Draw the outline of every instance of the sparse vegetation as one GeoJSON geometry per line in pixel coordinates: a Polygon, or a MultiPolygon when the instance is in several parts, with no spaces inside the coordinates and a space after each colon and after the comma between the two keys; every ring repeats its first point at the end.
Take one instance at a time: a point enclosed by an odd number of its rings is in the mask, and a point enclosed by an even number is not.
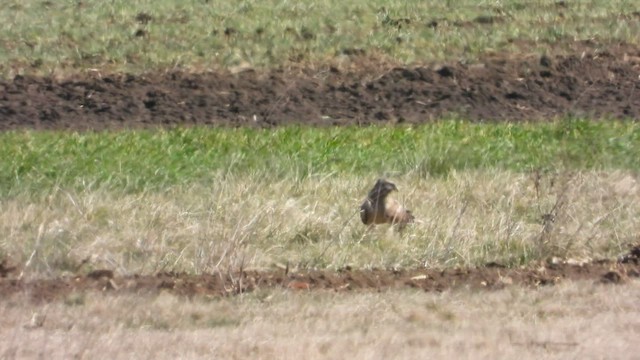
{"type": "Polygon", "coordinates": [[[360,1],[347,3],[333,0],[288,2],[247,0],[234,2],[193,0],[179,2],[171,0],[153,1],[99,1],[65,2],[8,0],[0,4],[0,39],[0,74],[11,77],[20,73],[60,74],[92,72],[131,71],[138,72],[165,69],[203,70],[243,66],[266,67],[301,64],[308,67],[320,63],[348,61],[351,57],[367,57],[407,63],[440,61],[452,59],[468,61],[488,52],[546,52],[564,39],[594,41],[603,43],[620,42],[637,43],[639,28],[637,17],[640,6],[632,0],[545,1],[443,1],[435,0],[406,3],[402,1],[360,1]]]}
{"type": "Polygon", "coordinates": [[[494,169],[453,171],[444,177],[398,176],[399,196],[414,212],[418,221],[400,236],[381,227],[367,234],[357,215],[358,204],[372,183],[373,176],[314,176],[298,180],[290,178],[269,180],[259,177],[226,175],[211,178],[209,185],[194,184],[167,188],[162,191],[121,194],[105,190],[71,191],[55,188],[39,197],[21,195],[2,201],[0,224],[6,235],[0,243],[3,252],[22,264],[31,258],[28,274],[57,274],[76,271],[83,260],[89,260],[83,271],[93,268],[111,268],[122,274],[173,271],[196,273],[245,268],[269,268],[278,264],[290,264],[291,268],[392,267],[479,265],[494,261],[511,267],[554,256],[587,258],[616,256],[637,238],[638,186],[634,176],[628,171],[599,172],[595,171],[552,172],[543,176],[541,189],[536,188],[535,173],[516,173],[494,169]],[[567,187],[558,179],[569,176],[567,187]]]}
{"type": "Polygon", "coordinates": [[[168,294],[125,296],[90,293],[83,304],[70,306],[61,301],[54,301],[42,307],[35,307],[26,301],[0,302],[4,326],[0,327],[0,348],[5,358],[34,358],[44,353],[49,358],[87,357],[100,358],[108,354],[109,358],[152,357],[162,359],[179,358],[224,358],[271,357],[294,359],[303,354],[308,359],[381,357],[422,358],[434,356],[440,358],[493,358],[505,356],[526,359],[580,357],[623,358],[635,352],[639,314],[637,303],[640,287],[637,282],[622,287],[579,282],[535,289],[513,287],[502,291],[478,292],[464,290],[426,293],[417,291],[372,292],[341,294],[330,292],[294,293],[279,290],[214,301],[198,298],[190,300],[168,294]]]}

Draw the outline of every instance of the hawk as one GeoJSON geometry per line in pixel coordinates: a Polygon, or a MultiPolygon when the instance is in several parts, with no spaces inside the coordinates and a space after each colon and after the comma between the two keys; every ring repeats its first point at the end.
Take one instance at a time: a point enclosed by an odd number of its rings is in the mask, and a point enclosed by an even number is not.
{"type": "Polygon", "coordinates": [[[414,222],[414,217],[411,212],[403,206],[395,199],[389,196],[390,192],[397,191],[396,185],[384,179],[378,179],[373,187],[369,192],[366,198],[360,207],[360,214],[362,222],[366,225],[382,224],[386,223],[394,225],[398,225],[401,229],[409,223],[414,222]]]}

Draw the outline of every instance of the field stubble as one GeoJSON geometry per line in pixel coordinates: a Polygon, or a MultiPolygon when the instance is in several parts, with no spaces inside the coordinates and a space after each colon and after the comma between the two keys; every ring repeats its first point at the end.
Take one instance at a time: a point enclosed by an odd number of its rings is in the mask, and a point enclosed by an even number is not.
{"type": "Polygon", "coordinates": [[[510,287],[499,291],[483,292],[464,290],[425,293],[420,291],[358,292],[347,295],[324,292],[297,293],[275,290],[216,300],[197,298],[189,300],[171,294],[106,296],[99,293],[80,293],[35,308],[20,294],[0,302],[3,315],[0,331],[0,356],[6,359],[44,356],[51,358],[209,358],[301,358],[404,358],[444,357],[475,358],[517,357],[524,359],[581,357],[626,359],[635,357],[640,326],[637,298],[640,294],[640,284],[636,281],[625,286],[605,285],[589,282],[570,282],[551,287],[536,288],[510,287]]]}
{"type": "Polygon", "coordinates": [[[454,171],[443,177],[402,176],[395,181],[401,191],[395,195],[415,213],[417,221],[400,234],[386,225],[369,230],[359,221],[358,206],[374,179],[359,177],[309,177],[305,179],[268,182],[248,177],[214,178],[209,185],[175,186],[163,192],[118,194],[98,190],[83,192],[59,190],[35,199],[26,194],[2,201],[0,225],[6,235],[2,241],[3,253],[18,264],[24,264],[24,274],[51,276],[107,268],[124,275],[136,273],[148,274],[164,271],[198,274],[233,269],[266,269],[274,267],[339,269],[348,266],[364,268],[476,266],[494,262],[509,266],[515,266],[552,257],[588,259],[617,256],[638,239],[639,186],[634,174],[623,171],[582,171],[517,173],[496,170],[454,171]]]}

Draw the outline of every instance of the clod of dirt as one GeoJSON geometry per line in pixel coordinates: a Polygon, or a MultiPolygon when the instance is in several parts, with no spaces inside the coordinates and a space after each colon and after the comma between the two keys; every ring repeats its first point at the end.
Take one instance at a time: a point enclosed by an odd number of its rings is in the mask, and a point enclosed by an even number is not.
{"type": "Polygon", "coordinates": [[[627,263],[640,264],[640,244],[632,247],[628,253],[623,255],[618,258],[619,263],[627,263]]]}
{"type": "Polygon", "coordinates": [[[472,21],[478,24],[489,25],[493,24],[502,20],[500,17],[497,17],[489,15],[481,15],[477,17],[472,21]]]}
{"type": "Polygon", "coordinates": [[[617,271],[611,270],[613,271],[609,271],[603,275],[600,281],[600,282],[604,283],[619,284],[624,282],[624,277],[617,271]]]}
{"type": "Polygon", "coordinates": [[[100,269],[98,270],[94,270],[90,272],[86,275],[87,278],[96,280],[103,279],[110,279],[114,278],[114,272],[111,270],[104,269],[100,269]]]}
{"type": "Polygon", "coordinates": [[[547,67],[551,67],[552,63],[551,59],[548,56],[544,55],[540,57],[540,65],[549,68],[547,67]]]}
{"type": "Polygon", "coordinates": [[[163,280],[158,286],[159,289],[173,289],[175,286],[175,282],[171,280],[163,280]]]}
{"type": "Polygon", "coordinates": [[[135,37],[143,37],[147,35],[147,31],[146,31],[143,29],[138,29],[134,34],[135,37]]]}
{"type": "Polygon", "coordinates": [[[11,273],[17,270],[17,266],[10,264],[10,263],[8,259],[2,259],[0,262],[0,277],[4,278],[8,276],[11,273]]]}
{"type": "Polygon", "coordinates": [[[316,36],[314,32],[309,29],[305,27],[302,27],[300,30],[300,37],[304,40],[311,40],[315,38],[316,36]]]}
{"type": "Polygon", "coordinates": [[[490,262],[485,265],[487,268],[506,268],[506,266],[502,264],[498,263],[494,261],[490,262]]]}
{"type": "Polygon", "coordinates": [[[136,21],[142,24],[146,24],[153,20],[153,18],[150,14],[143,12],[141,12],[137,14],[135,18],[136,21]]]}
{"type": "Polygon", "coordinates": [[[399,18],[395,19],[387,15],[385,15],[382,19],[381,23],[385,26],[396,27],[397,29],[401,29],[405,25],[409,25],[411,22],[411,20],[407,18],[399,18]]]}
{"type": "Polygon", "coordinates": [[[366,52],[364,49],[356,48],[344,48],[339,51],[340,56],[341,55],[352,56],[362,56],[366,54],[366,52]]]}
{"type": "Polygon", "coordinates": [[[453,70],[449,67],[447,66],[443,66],[436,70],[436,72],[437,74],[443,77],[452,77],[454,74],[453,70]]]}

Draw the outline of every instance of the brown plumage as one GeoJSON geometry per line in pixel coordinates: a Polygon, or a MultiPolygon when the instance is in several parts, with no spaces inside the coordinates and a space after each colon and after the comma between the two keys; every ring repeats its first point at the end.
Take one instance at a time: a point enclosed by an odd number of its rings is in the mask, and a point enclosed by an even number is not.
{"type": "Polygon", "coordinates": [[[407,224],[413,222],[414,218],[411,212],[404,207],[395,199],[389,196],[390,192],[397,191],[396,185],[383,179],[378,179],[373,187],[360,207],[360,214],[362,222],[366,225],[382,224],[386,223],[399,226],[401,229],[407,224]]]}

